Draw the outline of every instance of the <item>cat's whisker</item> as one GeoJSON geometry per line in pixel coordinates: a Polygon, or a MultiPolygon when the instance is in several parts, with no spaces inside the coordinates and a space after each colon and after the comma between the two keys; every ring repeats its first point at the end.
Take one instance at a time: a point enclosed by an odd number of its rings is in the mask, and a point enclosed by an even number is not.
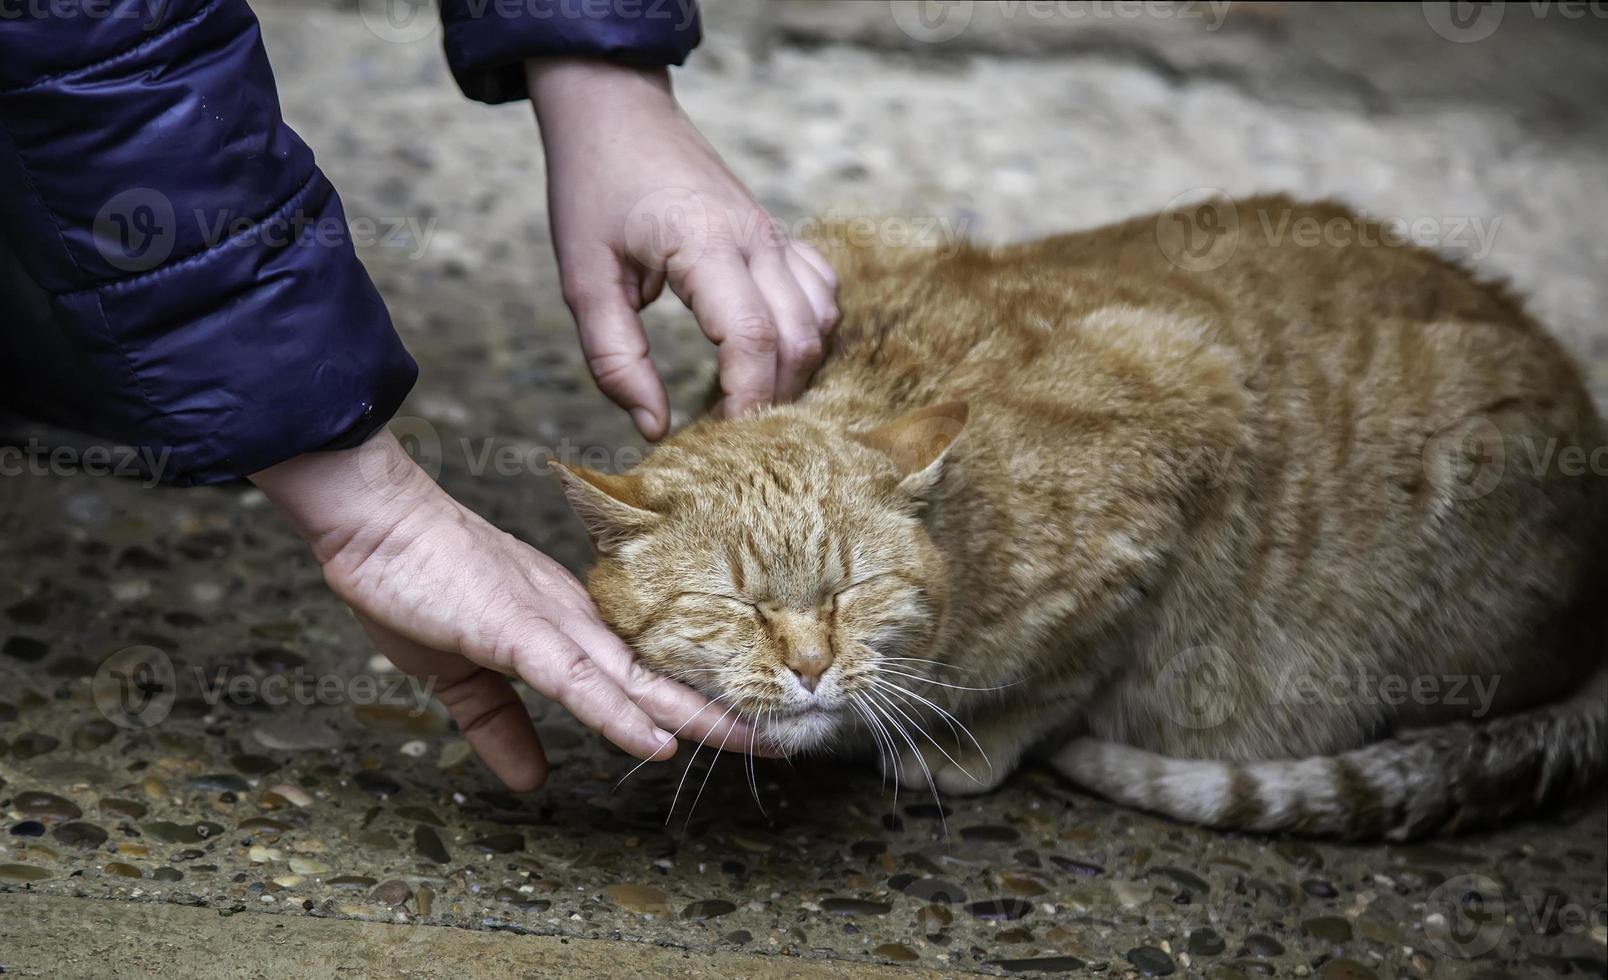
{"type": "Polygon", "coordinates": [[[914,699],[914,703],[937,712],[958,741],[960,737],[960,731],[956,727],[959,722],[957,718],[938,704],[895,683],[880,677],[873,672],[867,676],[867,681],[900,696],[902,700],[914,699]]]}
{"type": "MultiPolygon", "coordinates": [[[[915,758],[922,771],[938,810],[940,822],[946,843],[948,841],[947,822],[941,800],[934,780],[925,760],[916,743],[901,724],[883,708],[883,716],[893,727],[910,747],[915,758]]],[[[874,699],[871,703],[875,707],[879,700],[885,707],[893,707],[890,701],[871,692],[867,692],[874,699]]]]}
{"type": "MultiPolygon", "coordinates": [[[[682,777],[679,782],[666,818],[665,825],[669,824],[688,776],[693,768],[701,748],[705,746],[705,742],[700,739],[691,756],[682,777]]],[[[717,725],[722,721],[736,708],[735,703],[726,709],[717,721],[717,725]]]]}
{"type": "MultiPolygon", "coordinates": [[[[689,809],[683,829],[690,827],[690,822],[703,793],[709,782],[713,772],[721,757],[732,730],[728,728],[720,743],[714,756],[711,761],[698,791],[689,809]]],[[[671,810],[673,815],[674,801],[671,810]]]]}
{"type": "MultiPolygon", "coordinates": [[[[914,718],[903,711],[899,711],[900,715],[917,729],[918,734],[929,742],[933,743],[933,747],[956,768],[965,773],[967,778],[982,782],[970,770],[965,768],[955,756],[949,755],[949,753],[930,732],[926,731],[926,727],[914,718]]],[[[949,726],[950,734],[954,735],[956,743],[960,742],[960,732],[956,731],[954,726],[949,726]]],[[[989,772],[994,772],[994,764],[990,763],[986,755],[983,760],[989,767],[989,772]]],[[[890,701],[889,704],[895,710],[899,710],[899,704],[890,701]]],[[[918,706],[913,705],[909,705],[911,711],[918,711],[918,706]]],[[[966,732],[966,736],[974,743],[977,739],[971,739],[971,732],[966,732]]]]}
{"type": "Polygon", "coordinates": [[[880,733],[879,750],[885,740],[888,750],[888,764],[893,770],[893,787],[892,808],[896,813],[899,789],[902,783],[902,777],[897,748],[887,727],[883,724],[869,699],[864,699],[863,703],[866,710],[865,718],[872,724],[874,737],[880,733]]]}
{"type": "MultiPolygon", "coordinates": [[[[712,699],[690,717],[670,735],[669,741],[673,741],[678,734],[690,724],[700,715],[714,705],[729,696],[729,692],[712,699]]],[[[614,786],[614,790],[618,790],[621,785],[651,760],[651,758],[642,760],[619,780],[614,786]]]]}
{"type": "Polygon", "coordinates": [[[1017,681],[1002,685],[987,687],[975,687],[952,684],[889,668],[878,668],[882,672],[950,689],[972,692],[990,692],[1003,690],[1021,683],[1017,681]]]}
{"type": "MultiPolygon", "coordinates": [[[[862,726],[864,725],[864,717],[859,705],[851,699],[846,701],[850,709],[854,711],[859,719],[862,726]]],[[[880,751],[880,744],[878,744],[879,754],[878,753],[879,770],[882,766],[882,759],[880,751]]],[[[885,774],[884,776],[884,786],[885,784],[885,774]]]]}
{"type": "Polygon", "coordinates": [[[882,790],[886,791],[889,772],[887,761],[882,742],[866,717],[865,709],[856,701],[851,699],[848,703],[867,724],[867,729],[871,734],[878,751],[878,758],[882,779],[882,790]]]}
{"type": "Polygon", "coordinates": [[[878,654],[877,659],[882,662],[895,663],[914,663],[925,664],[962,673],[971,673],[972,669],[959,667],[952,664],[945,663],[941,661],[923,658],[901,657],[892,657],[878,654]]]}
{"type": "Polygon", "coordinates": [[[922,725],[909,715],[894,702],[884,695],[883,699],[887,706],[897,713],[903,718],[934,746],[946,760],[975,782],[982,782],[948,753],[936,739],[922,725]]]}
{"type": "Polygon", "coordinates": [[[902,771],[897,744],[886,724],[881,720],[879,712],[875,711],[874,706],[867,702],[868,714],[880,732],[887,746],[889,763],[893,771],[893,790],[890,807],[890,812],[897,814],[898,796],[902,786],[902,771]]]}
{"type": "Polygon", "coordinates": [[[746,755],[746,761],[749,784],[753,798],[763,818],[768,819],[768,815],[765,810],[758,791],[757,784],[756,762],[754,752],[759,729],[758,724],[759,720],[756,716],[755,723],[750,726],[750,735],[748,749],[746,755]]]}
{"type": "Polygon", "coordinates": [[[989,768],[991,775],[993,771],[992,762],[978,740],[968,727],[951,713],[933,701],[890,681],[872,675],[869,679],[874,683],[905,696],[914,699],[935,711],[945,720],[951,731],[958,739],[960,732],[964,734],[982,757],[989,768]],[[956,726],[960,728],[956,733],[956,726]]]}

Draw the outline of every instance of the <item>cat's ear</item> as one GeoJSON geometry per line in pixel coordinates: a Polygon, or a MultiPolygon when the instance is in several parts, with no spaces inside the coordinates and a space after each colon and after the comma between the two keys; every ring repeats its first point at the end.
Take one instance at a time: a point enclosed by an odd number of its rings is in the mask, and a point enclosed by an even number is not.
{"type": "Polygon", "coordinates": [[[969,415],[968,404],[962,400],[934,405],[912,411],[868,431],[851,433],[851,438],[890,457],[903,476],[900,487],[913,496],[924,497],[936,487],[942,475],[946,451],[963,430],[969,415]]]}
{"type": "Polygon", "coordinates": [[[607,474],[579,467],[568,466],[555,460],[553,466],[572,509],[585,525],[595,549],[601,554],[612,554],[626,541],[650,528],[661,517],[648,503],[641,476],[630,474],[607,474]]]}

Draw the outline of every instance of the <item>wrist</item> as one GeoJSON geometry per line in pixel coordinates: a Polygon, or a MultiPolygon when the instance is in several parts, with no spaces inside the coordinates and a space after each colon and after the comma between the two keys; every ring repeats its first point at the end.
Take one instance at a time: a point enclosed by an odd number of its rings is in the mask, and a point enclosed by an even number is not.
{"type": "Polygon", "coordinates": [[[383,428],[362,445],[346,450],[306,453],[248,476],[311,547],[321,565],[366,534],[385,535],[421,506],[444,496],[444,492],[407,454],[393,434],[383,428]]]}
{"type": "Polygon", "coordinates": [[[600,118],[609,119],[639,111],[657,112],[677,109],[667,68],[660,66],[636,66],[592,58],[528,58],[525,63],[527,86],[539,124],[545,129],[564,126],[573,119],[595,128],[600,118]]]}

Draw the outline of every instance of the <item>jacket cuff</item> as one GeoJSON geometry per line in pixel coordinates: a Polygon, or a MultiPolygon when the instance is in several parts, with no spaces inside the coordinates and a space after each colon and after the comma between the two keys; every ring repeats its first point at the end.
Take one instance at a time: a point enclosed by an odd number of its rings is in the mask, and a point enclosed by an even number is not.
{"type": "Polygon", "coordinates": [[[701,25],[696,0],[441,0],[445,52],[453,75],[462,92],[471,99],[494,104],[528,98],[523,63],[526,58],[549,56],[593,57],[642,65],[680,65],[701,39],[701,25]]]}

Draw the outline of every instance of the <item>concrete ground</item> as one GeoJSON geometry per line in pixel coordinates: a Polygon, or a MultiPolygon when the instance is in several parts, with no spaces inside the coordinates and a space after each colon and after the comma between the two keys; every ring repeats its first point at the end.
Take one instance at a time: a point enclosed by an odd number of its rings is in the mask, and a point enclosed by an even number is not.
{"type": "MultiPolygon", "coordinates": [[[[558,713],[535,704],[555,774],[537,795],[505,795],[438,714],[399,692],[300,546],[249,488],[161,491],[129,481],[60,474],[0,479],[0,968],[29,976],[615,975],[857,976],[1036,972],[1113,975],[1517,978],[1608,974],[1608,802],[1601,797],[1499,832],[1403,847],[1339,846],[1199,831],[1113,807],[1030,770],[987,799],[945,801],[885,795],[875,773],[828,764],[760,764],[761,813],[735,760],[715,770],[695,812],[665,817],[684,761],[646,769],[617,786],[629,763],[558,713]],[[160,723],[120,729],[97,706],[154,693],[160,723]]],[[[1515,284],[1586,365],[1600,404],[1608,402],[1608,115],[1601,107],[1608,33],[1597,6],[1553,4],[1471,5],[1459,19],[1437,5],[1330,5],[780,4],[706,3],[707,42],[677,81],[687,109],[770,208],[787,221],[829,211],[908,215],[912,226],[1003,240],[1092,225],[1218,189],[1337,196],[1515,284]]],[[[586,542],[537,460],[542,449],[635,445],[627,421],[590,387],[554,283],[539,147],[527,107],[468,105],[449,84],[436,34],[364,9],[302,0],[257,3],[289,120],[313,146],[355,218],[373,219],[360,249],[423,373],[399,423],[453,492],[497,523],[580,570],[586,542]]],[[[663,302],[650,312],[656,354],[680,410],[691,410],[710,370],[706,347],[686,313],[663,302]]]]}

